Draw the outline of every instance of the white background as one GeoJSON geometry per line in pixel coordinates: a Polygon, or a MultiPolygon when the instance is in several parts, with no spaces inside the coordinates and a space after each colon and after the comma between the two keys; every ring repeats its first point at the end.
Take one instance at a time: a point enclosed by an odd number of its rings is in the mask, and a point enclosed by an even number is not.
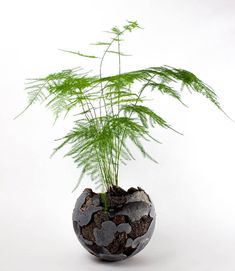
{"type": "MultiPolygon", "coordinates": [[[[141,186],[149,193],[155,204],[157,212],[157,228],[151,241],[144,251],[131,259],[123,262],[109,263],[98,262],[80,246],[72,229],[71,214],[76,199],[85,187],[94,187],[87,177],[76,192],[71,194],[79,173],[70,159],[64,159],[62,150],[51,160],[49,156],[56,145],[54,139],[64,136],[71,126],[71,119],[63,120],[53,126],[53,115],[42,106],[34,106],[20,118],[13,122],[13,117],[23,109],[27,102],[27,96],[24,90],[25,78],[37,77],[66,68],[84,65],[89,69],[98,67],[90,60],[63,53],[56,49],[79,50],[85,53],[94,53],[95,48],[87,45],[93,42],[103,40],[106,35],[102,30],[109,30],[112,26],[125,24],[126,20],[137,20],[144,29],[136,31],[127,37],[124,50],[134,56],[123,59],[124,71],[152,66],[169,65],[190,70],[216,90],[223,109],[235,120],[235,91],[234,87],[235,65],[235,0],[177,0],[113,1],[109,0],[89,1],[49,1],[14,1],[8,0],[0,3],[0,78],[1,82],[0,117],[1,128],[0,139],[0,271],[31,270],[58,271],[89,270],[93,269],[98,270],[127,270],[190,271],[198,270],[229,271],[235,270],[234,254],[235,248],[235,174],[234,170],[235,150],[235,125],[203,97],[185,92],[184,101],[190,108],[185,108],[165,96],[157,96],[153,105],[166,120],[185,135],[181,136],[167,130],[155,129],[153,134],[165,144],[158,145],[152,144],[148,147],[159,162],[159,166],[143,159],[138,153],[137,159],[121,169],[120,185],[125,188],[132,186],[141,186]]],[[[115,62],[106,62],[106,72],[115,72],[115,62]]]]}

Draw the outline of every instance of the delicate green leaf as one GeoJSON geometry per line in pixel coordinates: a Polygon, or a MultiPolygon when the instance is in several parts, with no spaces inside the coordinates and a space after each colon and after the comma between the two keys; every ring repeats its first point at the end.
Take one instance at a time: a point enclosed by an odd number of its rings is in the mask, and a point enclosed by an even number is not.
{"type": "Polygon", "coordinates": [[[93,45],[102,45],[100,46],[106,45],[110,45],[110,43],[106,42],[97,42],[95,43],[90,44],[93,45]]]}
{"type": "Polygon", "coordinates": [[[132,55],[128,55],[121,52],[109,50],[106,52],[111,53],[123,56],[130,56],[132,55]]]}
{"type": "Polygon", "coordinates": [[[83,57],[92,58],[99,58],[97,56],[89,55],[78,52],[80,51],[74,52],[76,51],[71,51],[67,50],[59,49],[60,50],[64,52],[65,52],[78,55],[83,57]]]}

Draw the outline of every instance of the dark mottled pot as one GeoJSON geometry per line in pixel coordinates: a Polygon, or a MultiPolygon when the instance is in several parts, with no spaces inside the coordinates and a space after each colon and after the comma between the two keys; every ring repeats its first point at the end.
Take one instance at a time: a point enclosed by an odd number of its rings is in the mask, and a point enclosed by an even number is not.
{"type": "Polygon", "coordinates": [[[85,248],[92,254],[103,260],[112,261],[122,260],[134,255],[141,251],[148,243],[153,233],[155,225],[155,212],[154,207],[148,195],[140,188],[136,189],[132,188],[126,191],[118,187],[113,187],[107,192],[106,205],[108,201],[108,210],[104,206],[104,201],[100,194],[95,193],[90,189],[86,188],[77,200],[73,213],[73,226],[78,239],[85,248]]]}

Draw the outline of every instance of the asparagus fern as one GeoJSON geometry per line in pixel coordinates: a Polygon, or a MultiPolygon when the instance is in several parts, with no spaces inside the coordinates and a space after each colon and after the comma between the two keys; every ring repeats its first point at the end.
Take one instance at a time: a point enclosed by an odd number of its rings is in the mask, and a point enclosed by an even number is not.
{"type": "Polygon", "coordinates": [[[120,163],[126,164],[128,160],[134,159],[132,152],[127,146],[130,140],[141,152],[144,156],[156,162],[154,158],[146,151],[143,145],[143,140],[157,140],[150,135],[150,127],[160,126],[164,128],[173,129],[155,110],[146,106],[144,94],[147,89],[168,95],[183,104],[181,97],[182,90],[186,88],[202,95],[209,99],[213,104],[221,110],[217,97],[213,89],[198,78],[192,72],[167,66],[154,67],[122,73],[121,68],[121,58],[126,55],[121,51],[121,44],[126,33],[140,28],[136,21],[129,21],[122,28],[114,27],[108,33],[112,35],[109,41],[95,43],[96,47],[101,45],[104,49],[100,58],[94,56],[71,51],[66,52],[82,56],[100,60],[98,75],[93,75],[79,68],[63,70],[45,77],[30,80],[26,88],[28,92],[29,101],[27,108],[37,102],[43,103],[54,112],[56,120],[64,113],[65,117],[69,112],[74,112],[74,128],[61,139],[61,142],[54,152],[55,153],[66,145],[70,145],[70,149],[66,155],[72,157],[77,166],[82,170],[76,189],[84,174],[88,174],[96,183],[106,189],[113,185],[119,185],[119,171],[120,163]],[[118,59],[118,73],[111,76],[103,76],[103,63],[108,54],[116,54],[118,59]]]}

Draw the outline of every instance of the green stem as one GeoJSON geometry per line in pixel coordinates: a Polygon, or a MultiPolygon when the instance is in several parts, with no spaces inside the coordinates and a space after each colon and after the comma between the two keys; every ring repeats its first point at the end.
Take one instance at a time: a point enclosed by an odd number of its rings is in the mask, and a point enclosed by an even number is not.
{"type": "MultiPolygon", "coordinates": [[[[99,74],[100,80],[102,77],[102,68],[104,59],[107,53],[114,42],[118,39],[118,43],[119,61],[119,74],[121,73],[120,58],[120,42],[119,38],[125,31],[124,29],[123,31],[116,35],[109,44],[105,50],[101,59],[100,66],[99,74]]],[[[116,173],[115,175],[117,163],[115,160],[117,159],[113,159],[112,153],[112,149],[110,146],[110,153],[111,163],[109,163],[109,169],[108,169],[110,176],[112,175],[111,172],[111,168],[113,169],[114,177],[114,181],[117,186],[117,182],[116,173]],[[112,168],[111,166],[112,164],[112,168]]],[[[105,109],[106,116],[109,114],[107,108],[106,102],[104,96],[104,88],[102,82],[100,83],[101,87],[101,92],[104,105],[105,109]]],[[[110,97],[111,111],[111,115],[114,116],[114,113],[112,100],[112,96],[110,97]]],[[[100,113],[100,117],[101,115],[101,98],[99,101],[100,113]]],[[[115,141],[114,143],[115,147],[117,145],[116,141],[116,137],[114,140],[115,141]]],[[[118,107],[119,109],[119,104],[118,107]]],[[[113,184],[113,181],[112,182],[113,184]]]]}
{"type": "MultiPolygon", "coordinates": [[[[105,167],[106,166],[102,166],[101,161],[103,161],[102,156],[99,150],[99,147],[97,152],[97,148],[95,147],[96,156],[97,158],[99,167],[103,182],[103,187],[107,189],[106,190],[108,189],[106,177],[105,171],[103,170],[105,167]]],[[[96,116],[95,110],[91,102],[90,102],[94,111],[96,122],[97,128],[97,132],[99,132],[99,122],[96,116]]],[[[93,119],[93,116],[90,109],[88,104],[89,100],[88,101],[85,95],[85,100],[90,113],[91,113],[93,119]]],[[[85,118],[86,116],[87,121],[90,121],[90,118],[88,117],[86,113],[85,114],[85,118]]],[[[83,101],[82,104],[83,112],[85,112],[83,101]]]]}
{"type": "MultiPolygon", "coordinates": [[[[118,185],[118,170],[119,164],[118,162],[119,158],[117,154],[116,157],[114,166],[115,178],[115,184],[118,185]]],[[[120,46],[120,40],[118,35],[118,69],[119,67],[118,72],[120,77],[121,71],[121,63],[120,46]]],[[[118,150],[119,148],[120,141],[118,136],[117,141],[115,136],[115,138],[115,147],[116,145],[118,150]]],[[[120,105],[119,102],[120,101],[120,97],[118,95],[118,102],[117,107],[118,112],[117,114],[119,118],[120,105]]]]}
{"type": "MultiPolygon", "coordinates": [[[[116,175],[118,179],[119,172],[120,160],[120,156],[124,141],[124,138],[126,129],[125,128],[122,134],[120,143],[118,147],[118,152],[117,167],[117,171],[116,175]]],[[[143,92],[148,85],[151,81],[156,75],[156,74],[152,76],[151,76],[149,80],[147,82],[141,89],[139,93],[136,101],[134,105],[135,106],[140,98],[143,92]]],[[[132,116],[133,112],[133,109],[130,113],[129,118],[132,116]]]]}
{"type": "MultiPolygon", "coordinates": [[[[122,31],[114,37],[105,50],[101,58],[99,72],[99,76],[101,80],[102,77],[102,68],[104,59],[107,53],[112,45],[116,40],[117,38],[125,33],[126,29],[125,29],[122,31]]],[[[108,113],[105,100],[103,96],[103,90],[104,90],[102,82],[100,83],[101,87],[101,91],[103,99],[103,102],[105,106],[105,111],[107,116],[108,113]]],[[[99,107],[101,108],[101,98],[99,101],[99,107]]],[[[100,110],[100,117],[101,115],[101,109],[100,110]]],[[[112,106],[111,107],[112,109],[112,106]]]]}

